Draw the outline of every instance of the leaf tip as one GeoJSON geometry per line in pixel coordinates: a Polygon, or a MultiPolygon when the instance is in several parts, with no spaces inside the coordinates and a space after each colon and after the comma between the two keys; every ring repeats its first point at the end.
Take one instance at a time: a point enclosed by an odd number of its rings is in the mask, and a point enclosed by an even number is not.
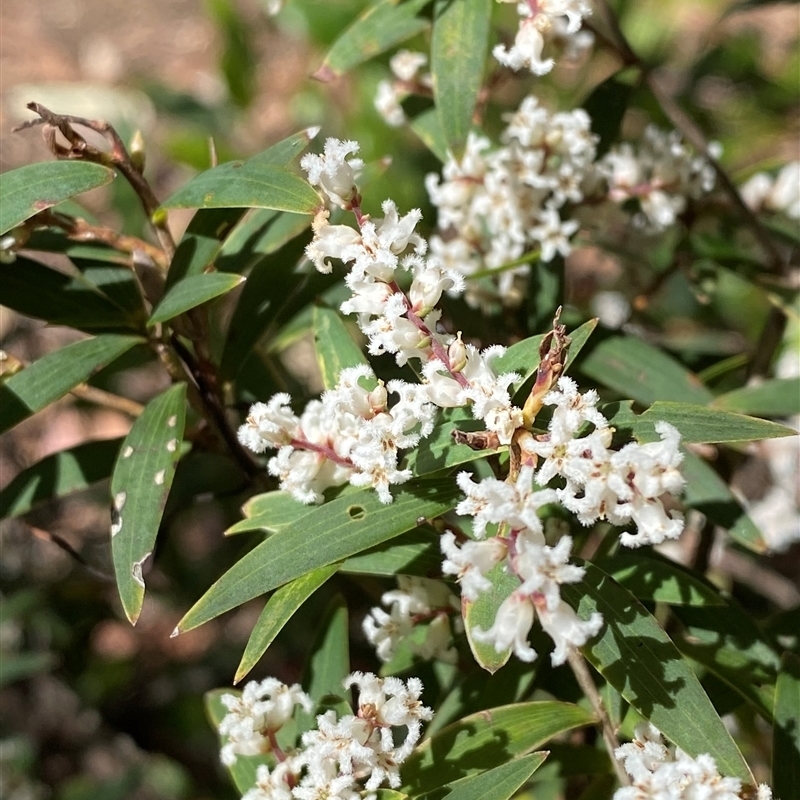
{"type": "Polygon", "coordinates": [[[316,80],[325,83],[332,81],[336,76],[336,74],[329,65],[324,63],[310,76],[316,80]]]}
{"type": "Polygon", "coordinates": [[[319,133],[321,129],[321,126],[310,126],[304,130],[305,135],[309,141],[313,140],[319,133]]]}
{"type": "Polygon", "coordinates": [[[174,639],[175,638],[182,632],[180,629],[180,625],[179,625],[174,628],[174,629],[170,634],[170,639],[174,639]]]}

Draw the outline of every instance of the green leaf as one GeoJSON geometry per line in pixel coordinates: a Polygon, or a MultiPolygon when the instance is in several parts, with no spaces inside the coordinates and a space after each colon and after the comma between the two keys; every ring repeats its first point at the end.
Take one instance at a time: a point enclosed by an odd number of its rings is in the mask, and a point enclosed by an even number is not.
{"type": "Polygon", "coordinates": [[[215,260],[220,252],[227,237],[245,213],[241,208],[199,209],[194,215],[178,246],[167,274],[166,290],[187,276],[203,274],[215,260]]]}
{"type": "Polygon", "coordinates": [[[628,552],[618,552],[612,556],[593,562],[639,600],[667,603],[671,605],[725,606],[725,602],[714,589],[694,576],[690,571],[671,561],[653,554],[644,555],[640,553],[628,552]]]}
{"type": "Polygon", "coordinates": [[[417,447],[406,454],[402,467],[411,469],[415,476],[423,476],[492,455],[506,448],[475,450],[465,444],[456,444],[453,440],[453,431],[475,432],[482,431],[486,428],[484,421],[474,419],[469,411],[463,408],[443,409],[439,414],[440,420],[429,437],[423,439],[417,447]]]}
{"type": "Polygon", "coordinates": [[[93,163],[78,161],[56,161],[31,164],[3,173],[0,182],[0,236],[40,212],[78,194],[108,183],[116,176],[111,169],[93,163]]]}
{"type": "Polygon", "coordinates": [[[135,345],[145,341],[139,337],[110,334],[105,334],[74,343],[44,356],[0,384],[0,433],[11,428],[30,415],[41,410],[87,380],[94,373],[114,360],[135,345]]]}
{"type": "Polygon", "coordinates": [[[618,392],[624,397],[629,398],[648,406],[658,400],[675,401],[705,405],[713,400],[713,395],[694,374],[667,353],[632,336],[613,335],[600,342],[587,353],[581,365],[582,373],[600,384],[618,392]]]}
{"type": "Polygon", "coordinates": [[[590,115],[592,132],[600,137],[597,145],[597,159],[606,154],[618,137],[621,125],[633,91],[633,86],[618,80],[617,74],[611,76],[594,88],[583,104],[583,108],[590,115]]]}
{"type": "Polygon", "coordinates": [[[319,132],[319,127],[309,127],[289,136],[248,159],[248,164],[266,164],[276,166],[287,166],[292,163],[297,156],[319,132]]]}
{"type": "Polygon", "coordinates": [[[429,792],[463,778],[474,776],[489,768],[530,752],[543,745],[554,737],[573,729],[595,724],[595,716],[577,705],[553,701],[537,701],[488,709],[468,716],[448,726],[421,744],[409,757],[401,769],[402,791],[415,795],[429,792]]]}
{"type": "Polygon", "coordinates": [[[770,722],[772,711],[772,691],[779,668],[779,657],[759,628],[744,610],[731,601],[720,608],[674,607],[673,612],[684,626],[685,634],[674,639],[681,652],[704,666],[720,678],[754,706],[770,722]]]}
{"type": "Polygon", "coordinates": [[[272,536],[248,553],[217,581],[183,618],[176,629],[180,632],[188,631],[251,599],[275,588],[314,569],[336,562],[395,537],[413,528],[420,518],[434,517],[454,508],[460,493],[453,480],[410,482],[395,492],[393,502],[387,505],[381,504],[372,488],[341,496],[317,508],[277,534],[272,536]]]}
{"type": "Polygon", "coordinates": [[[683,498],[685,507],[698,510],[714,523],[726,529],[734,539],[749,550],[759,553],[766,553],[769,548],[761,532],[733,494],[725,481],[715,472],[713,468],[698,456],[690,452],[685,452],[681,470],[686,480],[683,498]]]}
{"type": "MultiPolygon", "coordinates": [[[[344,680],[350,672],[349,645],[349,616],[344,598],[336,594],[320,621],[318,634],[304,672],[303,686],[318,708],[324,704],[325,708],[334,708],[340,717],[353,712],[349,702],[350,692],[344,688],[344,680]],[[338,702],[329,700],[330,696],[341,698],[338,702]]],[[[316,718],[314,714],[307,714],[300,708],[297,713],[297,731],[301,733],[314,727],[316,718]]]]}
{"type": "Polygon", "coordinates": [[[434,13],[434,23],[431,46],[431,70],[434,96],[439,118],[449,149],[457,158],[461,156],[472,122],[472,118],[481,84],[488,47],[492,0],[461,0],[457,3],[450,0],[437,0],[434,13]]]}
{"type": "Polygon", "coordinates": [[[242,508],[246,518],[230,527],[225,532],[225,536],[253,530],[260,530],[272,533],[277,532],[295,522],[302,517],[312,512],[314,508],[300,503],[287,492],[281,491],[274,491],[251,497],[242,508]]]}
{"type": "MultiPolygon", "coordinates": [[[[581,649],[587,658],[611,685],[646,719],[650,721],[668,738],[691,756],[708,753],[714,757],[721,773],[750,781],[752,777],[742,756],[692,670],[660,626],[635,597],[595,565],[587,562],[584,578],[579,583],[561,586],[562,597],[585,619],[597,610],[604,616],[605,626],[600,636],[581,649]]],[[[691,607],[675,606],[676,611],[691,607]]]]}
{"type": "Polygon", "coordinates": [[[687,403],[659,401],[654,403],[648,410],[636,418],[633,433],[641,441],[657,441],[659,437],[654,428],[656,421],[663,420],[673,425],[681,432],[682,443],[718,443],[750,441],[798,435],[794,429],[771,421],[687,403]]]}
{"type": "Polygon", "coordinates": [[[187,276],[173,285],[167,292],[154,310],[147,324],[151,326],[174,318],[233,289],[244,281],[244,277],[234,274],[212,272],[187,276]]]}
{"type": "MultiPolygon", "coordinates": [[[[513,345],[500,357],[493,361],[492,365],[497,374],[516,372],[523,377],[518,386],[522,385],[536,372],[539,362],[539,348],[545,335],[541,334],[527,338],[513,345]]],[[[569,334],[570,343],[567,355],[565,367],[569,367],[581,351],[598,324],[596,317],[584,323],[569,334]]]]}
{"type": "Polygon", "coordinates": [[[784,653],[776,690],[774,712],[772,778],[772,789],[776,798],[800,797],[800,657],[791,653],[784,653]]]}
{"type": "Polygon", "coordinates": [[[440,574],[442,558],[439,548],[439,533],[427,525],[423,525],[392,540],[350,557],[341,564],[340,572],[347,573],[392,576],[399,574],[415,575],[422,577],[428,577],[440,574]]]}
{"type": "Polygon", "coordinates": [[[434,155],[444,164],[448,159],[448,145],[437,109],[433,107],[420,113],[410,121],[410,127],[434,155]]]}
{"type": "Polygon", "coordinates": [[[346,325],[337,311],[331,309],[315,306],[313,314],[313,322],[314,338],[317,360],[325,389],[331,389],[335,387],[342,369],[369,364],[361,348],[355,341],[346,325]]]}
{"type": "Polygon", "coordinates": [[[136,623],[143,603],[144,593],[143,564],[152,554],[159,526],[179,456],[179,446],[183,436],[186,405],[186,385],[182,383],[174,385],[148,403],[143,413],[134,423],[123,443],[112,475],[111,492],[113,501],[112,516],[112,553],[118,588],[124,611],[132,624],[136,623]]]}
{"type": "Polygon", "coordinates": [[[713,401],[712,406],[717,409],[757,416],[772,417],[789,417],[800,413],[800,377],[768,380],[758,385],[744,387],[719,396],[713,401]]]}
{"type": "Polygon", "coordinates": [[[83,489],[110,476],[122,438],[86,442],[73,448],[55,453],[42,459],[21,472],[4,488],[0,497],[0,519],[22,515],[40,503],[55,498],[63,497],[83,489]]]}
{"type": "Polygon", "coordinates": [[[320,67],[313,76],[320,80],[327,81],[339,76],[356,66],[390,49],[396,45],[427,29],[430,21],[416,16],[420,12],[431,0],[379,0],[366,9],[341,35],[332,45],[320,67]]]}
{"type": "MultiPolygon", "coordinates": [[[[244,756],[238,755],[235,764],[227,768],[236,787],[240,794],[244,794],[256,785],[256,777],[258,765],[269,764],[268,758],[264,756],[244,756]]],[[[217,732],[219,725],[228,712],[221,700],[223,695],[233,695],[237,697],[242,696],[240,691],[229,689],[215,689],[205,693],[204,700],[206,714],[212,727],[217,732]]],[[[227,743],[227,737],[219,735],[220,747],[227,743]]]]}
{"type": "Polygon", "coordinates": [[[486,632],[494,624],[499,607],[520,585],[520,579],[505,569],[504,565],[498,564],[484,576],[492,583],[491,589],[481,592],[476,600],[472,601],[462,597],[462,614],[470,648],[478,664],[492,675],[508,661],[511,654],[511,648],[498,652],[492,643],[481,643],[474,638],[474,630],[477,626],[486,632]]]}
{"type": "Polygon", "coordinates": [[[54,325],[63,325],[87,331],[128,331],[140,329],[143,319],[127,312],[105,294],[83,274],[70,275],[19,255],[12,263],[0,263],[0,304],[27,316],[44,320],[54,325]]]}
{"type": "Polygon", "coordinates": [[[252,669],[261,658],[278,634],[299,608],[311,595],[337,571],[338,565],[334,564],[310,572],[276,590],[268,600],[251,633],[234,678],[234,684],[239,683],[252,669]]]}
{"type": "Polygon", "coordinates": [[[507,763],[487,770],[483,773],[456,783],[447,796],[447,800],[509,800],[542,764],[547,757],[548,752],[538,752],[520,758],[514,759],[507,763]]]}
{"type": "Polygon", "coordinates": [[[284,167],[262,162],[249,162],[235,161],[222,164],[197,175],[162,204],[162,208],[266,208],[303,214],[313,214],[322,204],[320,197],[305,180],[284,167]]]}

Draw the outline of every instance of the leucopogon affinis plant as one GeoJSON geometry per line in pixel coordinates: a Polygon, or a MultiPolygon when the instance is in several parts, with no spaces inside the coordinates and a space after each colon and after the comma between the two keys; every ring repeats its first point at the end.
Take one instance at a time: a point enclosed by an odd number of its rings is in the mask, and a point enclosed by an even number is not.
{"type": "MultiPolygon", "coordinates": [[[[168,500],[178,507],[199,496],[234,496],[243,513],[225,532],[260,536],[185,614],[175,636],[266,596],[233,682],[244,681],[295,614],[315,637],[303,675],[294,663],[277,664],[276,675],[206,693],[206,710],[219,735],[219,758],[243,800],[505,800],[545,796],[642,800],[792,800],[800,795],[791,759],[799,761],[800,669],[791,613],[762,580],[747,585],[774,614],[750,614],[721,552],[743,559],[791,546],[798,503],[781,497],[782,534],[760,532],[740,494],[737,470],[754,441],[792,436],[794,429],[768,418],[797,419],[798,340],[787,298],[796,296],[790,224],[800,216],[798,162],[752,173],[738,187],[722,166],[723,148],[698,132],[636,52],[605,2],[526,0],[512,7],[483,0],[373,2],[336,40],[315,77],[328,81],[377,54],[388,54],[389,77],[372,82],[362,98],[375,105],[377,131],[418,136],[441,167],[415,173],[417,208],[406,209],[400,193],[375,188],[386,162],[369,162],[376,143],[326,135],[317,152],[304,152],[321,129],[307,128],[248,160],[211,166],[161,204],[145,178],[141,140],[127,147],[111,125],[30,106],[63,172],[46,163],[11,172],[3,182],[0,303],[24,313],[92,335],[29,365],[3,350],[3,431],[70,392],[92,404],[111,406],[135,420],[109,461],[111,554],[122,612],[133,625],[140,619],[168,500]],[[156,243],[87,221],[60,203],[117,175],[125,177],[145,210],[156,243]],[[742,360],[715,357],[732,312],[702,310],[714,279],[770,294],[761,335],[742,360]],[[143,405],[90,383],[128,351],[146,353],[170,384],[143,405]],[[587,64],[597,46],[623,65],[579,102],[558,103],[560,84],[537,90],[559,63],[587,64]],[[576,262],[592,253],[615,262],[617,286],[566,287],[576,262]],[[670,292],[669,311],[696,299],[686,319],[703,332],[685,344],[677,327],[648,309],[659,292],[670,292]],[[194,456],[220,461],[238,480],[210,487],[194,456]],[[287,353],[312,340],[319,370],[307,380],[287,353]],[[38,253],[51,251],[76,261],[75,291],[38,253]],[[114,256],[103,270],[87,267],[76,242],[114,256]],[[168,213],[199,209],[177,242],[168,213]],[[106,139],[104,150],[80,134],[87,127],[106,139]],[[637,110],[630,132],[622,126],[627,106],[637,110]]],[[[34,465],[9,485],[7,509],[24,516],[46,465],[34,465]]],[[[798,469],[784,459],[774,473],[798,469]]],[[[280,20],[282,2],[266,9],[280,20]]]]}

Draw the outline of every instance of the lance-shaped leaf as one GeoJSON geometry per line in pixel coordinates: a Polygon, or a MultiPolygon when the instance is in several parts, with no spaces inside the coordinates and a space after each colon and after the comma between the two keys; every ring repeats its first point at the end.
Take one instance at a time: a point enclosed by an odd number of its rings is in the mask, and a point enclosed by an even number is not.
{"type": "Polygon", "coordinates": [[[368,364],[366,357],[350,333],[346,325],[337,311],[315,306],[313,316],[314,341],[318,363],[325,389],[333,389],[337,383],[341,369],[368,364]]]}
{"type": "Polygon", "coordinates": [[[434,155],[444,164],[448,158],[448,146],[437,109],[433,107],[420,113],[410,121],[410,127],[434,155]]]}
{"type": "Polygon", "coordinates": [[[493,644],[478,641],[475,636],[475,629],[479,628],[483,633],[491,628],[495,621],[499,607],[520,585],[520,580],[513,574],[506,570],[502,564],[498,564],[484,576],[491,582],[491,588],[480,593],[476,600],[472,601],[462,597],[462,614],[470,648],[476,660],[482,668],[493,674],[507,662],[511,654],[511,648],[498,652],[493,644]]]}
{"type": "Polygon", "coordinates": [[[302,130],[280,141],[248,159],[249,164],[267,164],[275,166],[288,166],[318,133],[320,128],[314,126],[302,130]]]}
{"type": "Polygon", "coordinates": [[[340,571],[349,573],[391,576],[399,574],[415,575],[422,577],[440,577],[442,558],[439,548],[439,533],[428,525],[423,525],[392,540],[346,559],[342,564],[340,571]]]}
{"type": "Polygon", "coordinates": [[[769,417],[789,417],[800,413],[800,378],[770,379],[758,385],[744,387],[719,396],[711,403],[714,408],[751,415],[769,417]]]}
{"type": "Polygon", "coordinates": [[[259,161],[251,162],[234,161],[223,164],[197,175],[162,204],[162,208],[266,208],[303,214],[313,214],[322,204],[320,197],[305,180],[286,168],[259,161]]]}
{"type": "Polygon", "coordinates": [[[543,763],[547,757],[548,752],[538,752],[511,761],[505,764],[489,769],[483,773],[457,782],[451,786],[451,791],[447,796],[448,800],[509,800],[543,763]]]}
{"type": "Polygon", "coordinates": [[[55,453],[40,460],[17,475],[3,490],[0,500],[0,519],[24,514],[40,503],[55,498],[63,497],[86,488],[110,476],[122,438],[86,442],[73,448],[55,453]]]}
{"type": "Polygon", "coordinates": [[[66,394],[135,345],[144,341],[140,337],[111,334],[106,334],[74,343],[44,356],[0,384],[0,433],[4,432],[66,394]]]}
{"type": "Polygon", "coordinates": [[[772,786],[776,798],[800,797],[800,657],[790,652],[786,652],[783,657],[775,695],[773,739],[772,786]]]}
{"type": "Polygon", "coordinates": [[[434,13],[434,23],[431,47],[431,70],[436,107],[449,149],[457,157],[461,156],[466,141],[482,80],[488,46],[492,5],[492,0],[462,0],[456,3],[449,0],[437,0],[434,13]]]}
{"type": "Polygon", "coordinates": [[[579,583],[561,585],[562,597],[584,618],[597,611],[603,615],[605,625],[601,634],[581,649],[587,658],[611,685],[646,719],[650,721],[671,741],[693,757],[706,752],[714,758],[721,773],[751,782],[752,776],[740,752],[692,670],[655,619],[636,598],[595,565],[586,562],[584,578],[579,583]]]}
{"type": "Polygon", "coordinates": [[[252,669],[264,654],[275,638],[298,609],[311,595],[337,571],[338,565],[334,564],[313,571],[281,587],[269,598],[252,631],[234,678],[234,683],[239,683],[252,669]]]}
{"type": "Polygon", "coordinates": [[[113,472],[111,486],[112,502],[112,553],[118,588],[124,611],[132,624],[136,624],[143,602],[145,585],[143,577],[143,565],[152,554],[159,526],[179,456],[179,446],[183,436],[186,402],[186,386],[182,383],[174,385],[148,403],[143,413],[134,423],[123,443],[113,472]]]}
{"type": "Polygon", "coordinates": [[[246,278],[235,274],[211,272],[202,274],[190,275],[177,282],[170,288],[154,310],[147,324],[151,326],[171,319],[187,311],[226,293],[242,283],[246,278]]]}
{"type": "Polygon", "coordinates": [[[386,51],[427,28],[429,24],[429,20],[416,16],[431,0],[408,0],[404,2],[397,0],[379,0],[366,9],[341,35],[330,48],[322,64],[313,76],[320,80],[327,81],[343,74],[354,67],[386,51]]]}
{"type": "MultiPolygon", "coordinates": [[[[246,756],[238,755],[235,763],[227,769],[239,793],[244,794],[256,785],[256,775],[258,766],[269,763],[269,759],[265,756],[246,756]]],[[[221,699],[223,695],[242,696],[240,691],[228,689],[216,689],[205,693],[204,702],[207,717],[213,729],[218,730],[220,724],[228,712],[221,699]]],[[[221,747],[227,743],[227,737],[220,735],[219,739],[221,747]]]]}
{"type": "Polygon", "coordinates": [[[40,212],[78,194],[108,183],[116,176],[112,170],[97,164],[79,161],[56,161],[31,164],[3,173],[0,183],[0,235],[40,212]]]}
{"type": "Polygon", "coordinates": [[[658,400],[687,402],[705,405],[713,400],[713,395],[702,383],[699,378],[667,353],[632,336],[615,335],[603,340],[586,354],[581,366],[583,374],[633,400],[648,406],[658,400]]]}
{"type": "Polygon", "coordinates": [[[681,471],[686,481],[683,496],[683,501],[685,506],[699,511],[716,524],[726,529],[734,539],[749,550],[762,554],[768,550],[768,546],[761,532],[733,494],[725,481],[715,472],[713,468],[697,455],[686,451],[681,467],[681,471]]]}
{"type": "Polygon", "coordinates": [[[311,513],[314,509],[295,500],[288,492],[280,491],[274,491],[252,497],[241,507],[246,518],[231,526],[225,532],[225,536],[253,530],[262,530],[270,533],[274,533],[288,526],[307,514],[311,513]]]}
{"type": "Polygon", "coordinates": [[[595,717],[581,707],[568,703],[552,701],[537,701],[493,708],[470,715],[446,727],[424,742],[415,750],[401,768],[402,790],[415,796],[429,792],[458,780],[476,775],[492,767],[531,752],[559,734],[595,723],[595,717]]]}
{"type": "Polygon", "coordinates": [[[182,619],[176,630],[181,633],[190,630],[249,600],[317,568],[331,564],[393,538],[413,528],[421,518],[435,517],[453,508],[459,496],[459,490],[452,479],[407,484],[394,492],[393,502],[387,505],[381,504],[372,488],[346,494],[319,507],[260,544],[246,555],[216,582],[182,619]]]}
{"type": "MultiPolygon", "coordinates": [[[[349,645],[349,618],[347,606],[343,597],[337,594],[332,600],[321,619],[316,640],[304,670],[303,685],[307,693],[317,706],[317,713],[332,707],[340,717],[353,712],[350,706],[350,691],[344,688],[344,680],[350,672],[349,645]],[[331,697],[340,699],[331,701],[331,697]]],[[[307,714],[301,707],[296,714],[298,734],[315,727],[316,714],[307,714]]]]}
{"type": "Polygon", "coordinates": [[[0,264],[0,304],[31,317],[44,320],[55,325],[64,325],[87,331],[134,331],[141,328],[141,320],[124,310],[82,274],[70,275],[19,255],[11,264],[0,264]]]}
{"type": "Polygon", "coordinates": [[[654,602],[662,602],[674,605],[725,606],[725,601],[715,590],[680,565],[654,554],[643,554],[629,551],[616,553],[612,556],[594,562],[597,566],[610,575],[622,586],[639,599],[654,602]]]}
{"type": "Polygon", "coordinates": [[[683,443],[716,443],[739,442],[798,435],[794,429],[771,421],[706,407],[689,403],[664,401],[655,403],[641,415],[635,418],[633,432],[637,439],[643,442],[658,440],[659,436],[655,431],[655,423],[661,420],[668,422],[679,429],[683,443]]]}
{"type": "Polygon", "coordinates": [[[617,74],[611,76],[595,87],[584,102],[582,106],[590,117],[592,132],[600,137],[596,149],[598,159],[602,157],[610,148],[619,135],[620,128],[633,91],[633,86],[618,79],[617,74]]]}

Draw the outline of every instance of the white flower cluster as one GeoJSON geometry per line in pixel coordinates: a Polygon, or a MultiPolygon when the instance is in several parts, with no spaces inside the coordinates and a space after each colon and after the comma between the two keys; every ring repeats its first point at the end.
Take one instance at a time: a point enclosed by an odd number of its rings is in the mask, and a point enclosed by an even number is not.
{"type": "Polygon", "coordinates": [[[679,449],[680,433],[665,421],[656,422],[655,428],[662,440],[641,445],[632,441],[616,452],[610,449],[613,430],[596,407],[599,398],[595,390],[580,394],[574,381],[564,376],[559,379],[556,390],[545,395],[543,403],[554,407],[547,435],[532,438],[525,444],[525,449],[543,459],[535,480],[544,486],[557,476],[564,478],[565,486],[555,491],[558,501],[577,516],[582,525],[589,525],[599,520],[607,520],[615,525],[624,526],[632,522],[637,526],[637,533],[623,532],[620,538],[622,544],[629,547],[657,544],[680,536],[685,521],[678,511],[667,513],[660,499],[661,495],[681,492],[684,481],[679,469],[683,457],[679,449]],[[592,431],[583,437],[579,435],[585,425],[592,425],[592,431]]]}
{"type": "Polygon", "coordinates": [[[380,602],[389,608],[389,613],[378,607],[374,607],[364,620],[363,629],[368,641],[375,647],[377,655],[385,663],[393,658],[400,643],[408,639],[418,624],[428,622],[424,640],[419,644],[409,641],[411,651],[425,660],[435,659],[455,664],[458,655],[452,644],[452,632],[450,618],[454,611],[460,613],[460,602],[443,582],[405,575],[397,575],[398,588],[383,594],[380,602]]]}
{"type": "Polygon", "coordinates": [[[257,769],[257,784],[244,795],[243,800],[375,800],[375,790],[386,784],[394,788],[400,785],[399,767],[408,757],[421,737],[421,723],[432,718],[433,712],[421,703],[422,682],[414,677],[405,682],[393,677],[382,679],[370,673],[354,672],[344,681],[344,688],[355,686],[358,691],[358,712],[338,718],[332,709],[317,717],[317,728],[303,734],[301,749],[285,751],[277,744],[276,733],[290,718],[296,704],[311,712],[312,702],[297,685],[289,687],[274,679],[247,684],[241,697],[225,694],[222,699],[230,712],[219,725],[219,732],[229,740],[222,748],[222,762],[231,766],[239,755],[271,754],[276,762],[273,767],[262,765],[257,769]]]}
{"type": "Polygon", "coordinates": [[[513,46],[507,49],[504,45],[497,45],[493,50],[494,57],[503,65],[515,71],[526,68],[536,75],[544,75],[553,70],[554,58],[543,58],[543,52],[548,44],[554,42],[562,44],[567,58],[575,58],[593,44],[594,39],[591,33],[580,30],[583,18],[591,14],[591,7],[585,0],[501,0],[499,2],[517,2],[517,10],[521,20],[513,46]]]}
{"type": "Polygon", "coordinates": [[[466,496],[455,512],[473,517],[473,539],[458,546],[454,533],[446,532],[440,540],[444,556],[443,573],[457,575],[464,597],[472,601],[492,586],[485,575],[501,562],[521,583],[502,604],[490,630],[473,632],[477,640],[492,643],[498,652],[511,648],[521,660],[531,661],[537,656],[526,640],[536,617],[556,645],[551,658],[556,665],[565,662],[570,648],[582,646],[602,628],[602,616],[596,613],[584,621],[561,599],[559,585],[580,581],[584,568],[568,564],[573,540],[563,535],[554,546],[547,545],[539,510],[555,502],[572,511],[585,526],[603,518],[617,525],[636,524],[637,533],[623,532],[619,541],[630,548],[678,537],[684,527],[680,513],[667,514],[660,496],[679,491],[684,483],[678,467],[682,460],[677,429],[665,422],[655,424],[662,441],[641,445],[632,441],[617,452],[610,449],[612,430],[596,406],[598,398],[594,390],[581,395],[572,379],[560,377],[556,389],[543,396],[543,403],[554,407],[547,435],[527,435],[518,442],[529,462],[523,464],[514,482],[486,479],[476,484],[469,473],[458,474],[458,484],[466,496]],[[486,538],[488,525],[502,526],[497,536],[486,538]],[[557,476],[564,480],[562,488],[544,488],[557,476]]]}
{"type": "Polygon", "coordinates": [[[764,210],[783,213],[791,219],[800,219],[800,160],[786,164],[774,178],[765,172],[759,172],[750,177],[746,183],[740,188],[741,195],[747,205],[754,211],[764,210]]]}
{"type": "MultiPolygon", "coordinates": [[[[635,728],[634,741],[618,747],[614,754],[632,780],[632,785],[617,789],[612,800],[649,800],[656,798],[667,800],[739,800],[753,795],[742,793],[742,784],[738,778],[724,777],[719,774],[714,760],[709,754],[702,754],[694,759],[678,748],[671,749],[666,746],[659,731],[651,723],[642,723],[635,728]]],[[[755,800],[771,800],[772,793],[768,786],[762,784],[757,788],[755,800]]]]}
{"type": "MultiPolygon", "coordinates": [[[[541,247],[541,260],[547,261],[570,252],[569,240],[579,227],[577,220],[561,218],[566,204],[577,204],[585,198],[583,185],[595,159],[596,136],[591,133],[589,116],[582,109],[552,114],[539,104],[537,97],[526,97],[516,112],[507,116],[508,125],[501,137],[503,146],[491,152],[490,139],[470,134],[463,157],[458,161],[450,157],[444,167],[441,181],[437,174],[427,175],[426,186],[431,202],[439,209],[438,225],[444,236],[431,237],[431,250],[442,262],[467,276],[484,268],[495,269],[515,261],[532,248],[541,247]]],[[[498,275],[500,296],[509,302],[520,301],[522,294],[517,284],[517,276],[524,276],[529,268],[523,265],[498,275]]]]}
{"type": "Polygon", "coordinates": [[[400,103],[411,93],[430,92],[432,84],[430,73],[417,74],[427,64],[427,56],[423,53],[404,50],[399,50],[390,60],[389,64],[394,80],[381,80],[377,88],[374,104],[376,109],[387,124],[393,127],[399,127],[405,123],[406,117],[400,103]]]}
{"type": "Polygon", "coordinates": [[[268,472],[280,478],[281,487],[303,503],[322,503],[324,489],[345,484],[374,487],[383,503],[392,502],[388,486],[408,481],[412,472],[398,469],[399,449],[415,446],[421,438],[431,433],[436,409],[419,386],[394,379],[385,386],[378,381],[370,368],[365,365],[342,370],[336,387],[308,404],[300,417],[291,412],[289,394],[279,393],[267,403],[257,403],[251,407],[246,423],[240,427],[238,434],[240,442],[255,452],[263,452],[267,447],[278,448],[278,454],[269,461],[268,472]],[[388,407],[388,392],[399,395],[399,399],[392,407],[388,407]]]}
{"type": "MultiPolygon", "coordinates": [[[[632,217],[633,224],[647,232],[659,232],[674,224],[678,215],[686,209],[687,198],[696,199],[713,189],[715,182],[715,172],[704,155],[694,155],[683,141],[678,131],[665,132],[648,125],[641,143],[635,148],[629,143],[624,143],[610,150],[597,164],[598,172],[608,182],[608,198],[613,202],[622,203],[632,199],[637,200],[641,210],[632,217]]],[[[710,147],[710,152],[715,156],[719,154],[719,145],[710,147]]]]}

